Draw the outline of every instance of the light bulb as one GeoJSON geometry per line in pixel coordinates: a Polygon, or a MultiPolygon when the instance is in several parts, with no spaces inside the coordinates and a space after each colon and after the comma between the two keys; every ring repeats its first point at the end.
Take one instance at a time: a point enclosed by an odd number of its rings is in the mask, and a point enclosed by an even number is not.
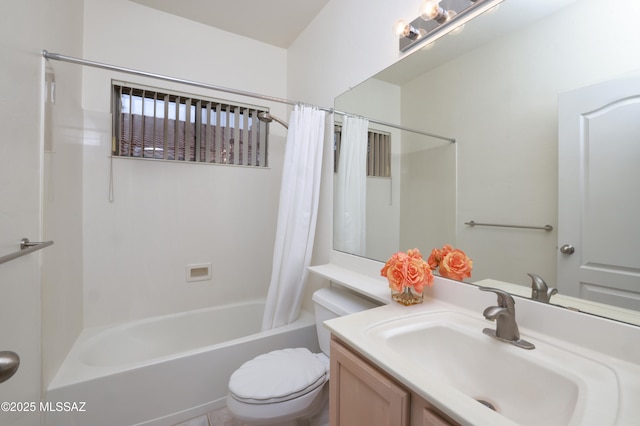
{"type": "Polygon", "coordinates": [[[414,28],[411,24],[405,23],[407,22],[401,19],[394,24],[394,29],[396,33],[399,37],[405,37],[410,39],[415,40],[421,37],[427,33],[424,29],[418,29],[414,28]]]}
{"type": "Polygon", "coordinates": [[[405,36],[405,30],[408,26],[407,22],[403,19],[398,19],[394,24],[394,31],[396,35],[401,36],[405,36]]]}
{"type": "Polygon", "coordinates": [[[427,20],[436,19],[436,18],[442,10],[439,5],[440,0],[425,0],[422,5],[419,11],[421,19],[427,20]]]}

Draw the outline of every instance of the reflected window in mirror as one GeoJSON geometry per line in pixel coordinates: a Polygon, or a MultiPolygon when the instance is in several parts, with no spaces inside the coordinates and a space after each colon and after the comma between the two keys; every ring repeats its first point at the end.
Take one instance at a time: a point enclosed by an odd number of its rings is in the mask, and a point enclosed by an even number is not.
{"type": "MultiPolygon", "coordinates": [[[[374,130],[368,130],[367,160],[367,177],[391,177],[391,134],[374,130]]],[[[339,160],[341,141],[342,127],[337,124],[334,128],[334,173],[337,173],[339,160]]]]}

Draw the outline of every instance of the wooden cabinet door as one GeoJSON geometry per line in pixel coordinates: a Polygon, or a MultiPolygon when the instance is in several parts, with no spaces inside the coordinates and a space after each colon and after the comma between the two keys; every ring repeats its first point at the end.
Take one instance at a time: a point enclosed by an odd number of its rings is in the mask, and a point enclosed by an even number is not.
{"type": "Polygon", "coordinates": [[[422,421],[421,426],[451,426],[452,424],[445,420],[434,412],[424,407],[422,415],[422,421]]]}
{"type": "Polygon", "coordinates": [[[333,339],[331,343],[330,398],[330,426],[409,426],[409,413],[410,393],[354,353],[349,349],[333,339]]]}
{"type": "Polygon", "coordinates": [[[441,413],[434,407],[424,399],[415,393],[412,393],[411,400],[411,426],[453,426],[458,424],[441,413]]]}

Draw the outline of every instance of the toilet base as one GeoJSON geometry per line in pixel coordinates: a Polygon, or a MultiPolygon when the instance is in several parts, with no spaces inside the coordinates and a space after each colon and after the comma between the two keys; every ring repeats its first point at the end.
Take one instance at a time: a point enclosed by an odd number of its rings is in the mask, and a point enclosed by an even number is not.
{"type": "Polygon", "coordinates": [[[322,409],[317,413],[307,419],[305,425],[304,420],[299,421],[298,426],[329,426],[330,422],[329,417],[329,387],[327,382],[323,391],[322,402],[322,409]]]}
{"type": "MultiPolygon", "coordinates": [[[[286,405],[290,405],[286,403],[259,405],[250,405],[237,401],[230,395],[227,396],[227,407],[234,417],[246,425],[257,426],[328,426],[328,422],[329,414],[328,410],[329,390],[329,383],[327,382],[319,389],[298,399],[295,404],[305,408],[302,410],[294,410],[289,414],[283,414],[282,411],[288,411],[286,405]],[[305,399],[310,402],[304,402],[305,399]]],[[[292,400],[287,403],[294,403],[292,400]]]]}

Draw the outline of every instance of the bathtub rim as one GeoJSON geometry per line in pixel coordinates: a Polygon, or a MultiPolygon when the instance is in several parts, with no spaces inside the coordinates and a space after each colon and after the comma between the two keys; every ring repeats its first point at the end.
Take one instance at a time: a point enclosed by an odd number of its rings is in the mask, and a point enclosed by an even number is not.
{"type": "Polygon", "coordinates": [[[239,308],[254,307],[264,312],[265,302],[262,298],[240,302],[179,312],[142,318],[135,320],[105,326],[98,330],[93,330],[85,336],[77,352],[79,364],[90,368],[97,367],[124,366],[142,363],[146,364],[150,361],[162,358],[172,357],[178,354],[185,353],[205,347],[210,347],[256,334],[256,332],[246,335],[208,345],[195,347],[163,355],[159,355],[138,360],[104,364],[99,362],[91,362],[86,351],[99,345],[103,339],[109,340],[121,333],[127,334],[131,329],[135,332],[129,335],[134,338],[144,335],[145,330],[153,333],[157,331],[158,323],[165,323],[169,328],[176,319],[178,323],[182,319],[203,314],[206,316],[212,313],[239,308]],[[143,329],[142,333],[139,329],[143,329]]]}
{"type": "Polygon", "coordinates": [[[216,349],[246,342],[254,339],[259,336],[265,337],[308,326],[315,323],[315,317],[312,312],[302,309],[297,319],[292,323],[273,329],[260,331],[223,342],[161,356],[146,360],[106,366],[93,366],[85,364],[81,357],[84,345],[90,343],[95,337],[104,332],[125,330],[134,326],[164,319],[196,314],[205,311],[227,309],[251,303],[259,303],[264,305],[265,299],[252,299],[241,302],[237,302],[211,307],[200,308],[192,310],[143,318],[131,321],[102,326],[90,327],[83,329],[66,356],[51,382],[46,387],[46,391],[49,391],[75,384],[115,374],[119,374],[139,368],[162,363],[180,357],[186,357],[216,349]]]}

